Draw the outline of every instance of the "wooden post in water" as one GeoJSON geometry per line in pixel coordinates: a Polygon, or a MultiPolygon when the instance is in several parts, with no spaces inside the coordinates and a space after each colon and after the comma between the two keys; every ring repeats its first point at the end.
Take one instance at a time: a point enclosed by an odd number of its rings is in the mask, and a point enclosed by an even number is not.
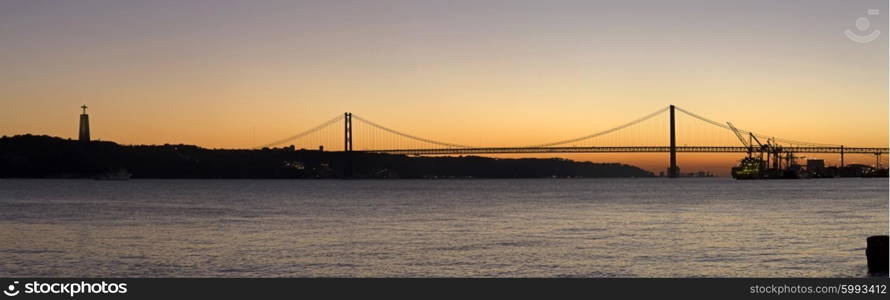
{"type": "Polygon", "coordinates": [[[888,273],[888,256],[890,256],[890,252],[888,252],[888,235],[879,235],[877,236],[872,236],[867,238],[867,247],[866,252],[869,274],[878,274],[882,273],[884,274],[888,273]]]}

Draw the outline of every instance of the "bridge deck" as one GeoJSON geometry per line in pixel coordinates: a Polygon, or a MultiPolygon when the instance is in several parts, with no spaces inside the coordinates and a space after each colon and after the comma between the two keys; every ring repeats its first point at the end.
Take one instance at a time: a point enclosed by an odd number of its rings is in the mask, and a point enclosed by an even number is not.
{"type": "MultiPolygon", "coordinates": [[[[477,148],[454,148],[432,149],[400,149],[378,150],[365,150],[361,152],[414,155],[450,155],[473,154],[510,154],[533,153],[663,153],[670,152],[670,146],[633,146],[631,147],[499,147],[477,148]]],[[[888,154],[888,148],[855,147],[783,147],[781,152],[802,153],[873,154],[888,154]]],[[[675,151],[685,153],[747,153],[749,148],[738,146],[678,146],[675,151]]]]}

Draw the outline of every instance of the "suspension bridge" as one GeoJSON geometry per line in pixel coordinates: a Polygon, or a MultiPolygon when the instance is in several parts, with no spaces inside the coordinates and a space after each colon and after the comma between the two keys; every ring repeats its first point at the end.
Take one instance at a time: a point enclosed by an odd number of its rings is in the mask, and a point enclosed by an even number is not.
{"type": "Polygon", "coordinates": [[[758,152],[780,164],[783,158],[791,161],[801,157],[794,154],[838,154],[843,168],[845,154],[870,154],[876,157],[876,167],[880,168],[881,155],[889,153],[887,147],[853,147],[837,144],[816,143],[775,137],[738,128],[729,122],[718,122],[673,105],[670,105],[632,121],[587,135],[540,144],[505,147],[491,147],[455,144],[420,137],[387,127],[347,112],[301,133],[257,147],[266,148],[289,144],[296,148],[349,152],[361,152],[412,155],[522,154],[543,153],[669,153],[668,177],[679,177],[676,153],[745,153],[749,155],[758,152]]]}

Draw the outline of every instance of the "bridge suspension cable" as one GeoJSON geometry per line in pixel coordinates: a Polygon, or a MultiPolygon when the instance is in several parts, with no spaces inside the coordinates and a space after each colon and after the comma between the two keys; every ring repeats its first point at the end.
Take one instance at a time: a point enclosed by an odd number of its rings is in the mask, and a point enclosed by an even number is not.
{"type": "Polygon", "coordinates": [[[357,115],[353,114],[352,118],[373,127],[402,137],[421,142],[432,144],[449,148],[473,148],[468,146],[436,141],[418,137],[395,130],[378,124],[363,118],[357,115]]]}
{"type": "Polygon", "coordinates": [[[637,124],[652,118],[658,115],[667,111],[670,107],[665,107],[654,112],[642,117],[621,125],[602,131],[584,136],[576,138],[564,140],[543,144],[530,145],[521,147],[537,148],[540,147],[546,147],[567,144],[589,139],[593,138],[617,131],[637,124]]]}
{"type": "Polygon", "coordinates": [[[344,115],[338,115],[338,116],[310,129],[300,133],[280,140],[257,147],[260,149],[282,144],[298,139],[316,132],[329,126],[336,123],[342,122],[344,115]]]}
{"type": "MultiPolygon", "coordinates": [[[[795,145],[822,146],[831,146],[829,147],[841,146],[837,144],[831,144],[817,143],[801,141],[792,140],[788,139],[771,137],[766,135],[760,134],[742,129],[736,128],[739,132],[747,134],[751,134],[759,138],[771,138],[775,141],[795,145]]],[[[675,106],[675,109],[687,115],[700,120],[730,131],[734,129],[726,124],[712,120],[696,114],[684,109],[675,106]]]]}

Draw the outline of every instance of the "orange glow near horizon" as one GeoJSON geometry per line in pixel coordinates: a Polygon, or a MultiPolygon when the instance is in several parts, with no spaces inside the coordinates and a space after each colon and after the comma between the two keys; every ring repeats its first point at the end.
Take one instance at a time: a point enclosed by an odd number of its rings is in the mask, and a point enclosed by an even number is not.
{"type": "MultiPolygon", "coordinates": [[[[347,111],[405,133],[444,142],[477,146],[518,146],[568,139],[610,128],[672,104],[720,122],[731,121],[735,126],[770,136],[821,143],[868,147],[888,147],[888,46],[886,33],[871,43],[854,43],[841,34],[869,9],[881,9],[882,17],[870,19],[872,28],[888,33],[886,0],[856,6],[842,1],[813,1],[805,8],[779,3],[695,3],[696,10],[681,5],[656,2],[642,8],[631,4],[565,0],[564,6],[541,3],[409,2],[401,3],[253,2],[115,3],[58,3],[51,8],[13,3],[0,3],[0,44],[4,45],[0,74],[0,135],[37,134],[76,138],[79,106],[88,104],[93,138],[127,144],[193,144],[209,148],[253,148],[300,132],[347,111]]],[[[628,163],[657,173],[666,167],[667,154],[535,154],[522,157],[563,157],[577,160],[628,163]]],[[[710,171],[724,175],[742,154],[679,154],[681,171],[710,171]]],[[[678,131],[678,145],[700,143],[739,145],[728,130],[706,142],[707,130],[691,125],[678,131]]],[[[625,137],[625,143],[666,145],[666,122],[663,116],[644,127],[654,134],[625,137]]],[[[846,163],[874,164],[874,157],[848,155],[846,163]]],[[[827,164],[836,164],[836,157],[825,156],[827,164]]]]}

